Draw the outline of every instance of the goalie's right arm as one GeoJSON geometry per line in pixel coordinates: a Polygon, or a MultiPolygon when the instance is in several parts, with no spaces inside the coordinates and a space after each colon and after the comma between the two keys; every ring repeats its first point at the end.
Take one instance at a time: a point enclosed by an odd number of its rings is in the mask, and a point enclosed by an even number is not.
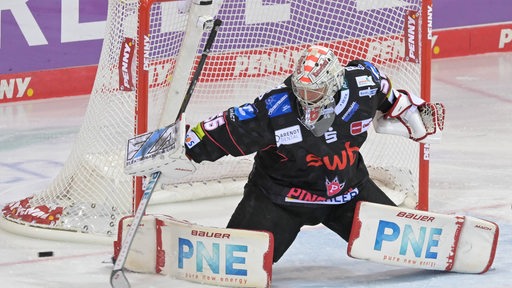
{"type": "Polygon", "coordinates": [[[128,145],[125,166],[125,173],[135,176],[146,176],[156,171],[161,171],[164,178],[178,179],[188,175],[196,170],[195,165],[185,156],[184,139],[185,126],[184,121],[184,113],[181,119],[172,124],[148,133],[144,133],[128,140],[128,145]]]}
{"type": "Polygon", "coordinates": [[[269,127],[269,119],[265,101],[258,99],[253,103],[248,103],[230,108],[201,122],[188,131],[185,142],[186,153],[189,158],[198,163],[205,161],[214,161],[227,155],[235,156],[235,157],[248,155],[271,145],[275,145],[275,134],[269,127]]]}

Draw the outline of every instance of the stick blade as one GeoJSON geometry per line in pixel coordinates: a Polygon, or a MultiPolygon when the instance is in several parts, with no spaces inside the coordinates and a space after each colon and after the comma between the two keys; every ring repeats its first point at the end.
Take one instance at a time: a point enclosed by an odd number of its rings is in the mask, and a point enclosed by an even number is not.
{"type": "Polygon", "coordinates": [[[122,269],[118,269],[120,270],[113,270],[111,273],[110,279],[110,283],[112,288],[129,288],[131,287],[129,282],[124,273],[122,269]]]}

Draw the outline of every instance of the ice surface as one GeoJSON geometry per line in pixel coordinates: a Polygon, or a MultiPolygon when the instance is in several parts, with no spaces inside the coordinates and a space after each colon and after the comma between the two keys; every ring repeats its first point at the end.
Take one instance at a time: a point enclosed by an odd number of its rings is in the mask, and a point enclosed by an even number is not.
{"type": "MultiPolygon", "coordinates": [[[[274,265],[272,287],[408,287],[462,287],[466,288],[499,287],[511,287],[512,263],[512,153],[510,149],[512,138],[512,53],[498,53],[433,61],[432,76],[433,100],[444,102],[447,110],[446,127],[442,143],[431,146],[430,210],[441,213],[470,215],[496,222],[500,227],[500,237],[494,265],[489,272],[481,275],[470,275],[394,267],[350,258],[346,254],[346,244],[333,233],[321,226],[305,227],[280,262],[274,265]]],[[[0,105],[0,204],[25,197],[44,188],[59,171],[68,155],[85,111],[87,96],[0,105]]],[[[49,287],[54,288],[109,287],[109,277],[112,267],[110,261],[112,245],[75,243],[43,240],[16,235],[0,230],[0,281],[2,287],[49,287]],[[38,251],[54,251],[54,257],[37,258],[38,251]]],[[[151,206],[148,212],[163,213],[204,225],[224,226],[240,196],[232,196],[225,198],[151,206]]],[[[155,275],[127,273],[133,287],[208,287],[202,285],[155,275]]]]}

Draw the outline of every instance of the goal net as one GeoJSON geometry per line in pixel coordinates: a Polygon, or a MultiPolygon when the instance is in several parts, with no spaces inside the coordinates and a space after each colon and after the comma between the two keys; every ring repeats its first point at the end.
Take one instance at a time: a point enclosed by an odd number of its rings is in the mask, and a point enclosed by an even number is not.
{"type": "MultiPolygon", "coordinates": [[[[264,0],[184,1],[160,0],[109,0],[106,32],[96,78],[83,123],[68,160],[50,186],[30,197],[7,204],[2,211],[2,224],[22,229],[45,230],[50,236],[65,230],[69,238],[85,235],[113,236],[117,234],[117,223],[121,217],[132,214],[141,195],[142,179],[127,176],[123,171],[127,140],[135,135],[161,127],[174,121],[209,32],[202,24],[209,16],[223,20],[187,110],[187,123],[194,124],[228,108],[248,102],[280,83],[291,73],[297,54],[308,45],[321,44],[334,49],[342,64],[354,59],[365,59],[371,61],[392,79],[393,85],[429,99],[430,73],[431,1],[411,0],[382,1],[378,0],[308,0],[298,1],[264,0]]],[[[428,147],[400,137],[376,134],[369,128],[368,142],[363,146],[362,153],[373,177],[398,204],[426,210],[428,186],[428,147]]],[[[196,173],[171,184],[157,188],[151,201],[180,201],[240,193],[252,166],[252,156],[243,158],[225,157],[219,162],[200,164],[196,173]]]]}

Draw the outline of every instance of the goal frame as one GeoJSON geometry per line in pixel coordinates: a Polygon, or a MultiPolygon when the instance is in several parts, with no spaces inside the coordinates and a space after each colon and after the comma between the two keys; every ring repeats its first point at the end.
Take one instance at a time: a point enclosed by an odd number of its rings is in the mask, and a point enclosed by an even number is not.
{"type": "MultiPolygon", "coordinates": [[[[421,37],[423,49],[420,57],[422,62],[421,73],[421,96],[425,101],[430,102],[431,100],[431,63],[432,57],[431,53],[432,41],[432,18],[433,14],[432,7],[432,0],[424,0],[422,3],[422,10],[425,14],[422,22],[421,37]]],[[[418,200],[417,209],[425,211],[429,211],[429,188],[430,144],[420,143],[419,159],[418,200]]]]}
{"type": "MultiPolygon", "coordinates": [[[[421,42],[423,47],[430,47],[427,49],[423,48],[420,55],[421,67],[421,95],[422,99],[428,102],[431,100],[431,62],[432,58],[431,54],[432,36],[432,0],[422,0],[422,9],[421,34],[420,32],[421,42]]],[[[418,191],[417,190],[418,198],[416,209],[427,211],[429,210],[429,176],[430,144],[420,143],[419,156],[418,191]]],[[[148,12],[151,6],[157,2],[173,2],[177,0],[140,0],[139,17],[140,21],[137,51],[140,59],[144,59],[144,43],[142,43],[145,36],[149,34],[149,27],[150,21],[148,12]]],[[[147,132],[147,127],[148,105],[147,97],[149,90],[147,85],[137,85],[137,116],[135,134],[141,134],[147,132]]],[[[134,177],[134,187],[133,212],[140,202],[143,192],[143,177],[134,177]]],[[[148,81],[148,71],[144,69],[144,61],[138,61],[137,66],[137,71],[139,71],[140,79],[143,83],[148,81]]],[[[213,1],[204,1],[208,3],[213,1]]]]}
{"type": "MultiPolygon", "coordinates": [[[[65,221],[57,218],[49,224],[35,222],[32,220],[27,221],[22,218],[25,216],[33,216],[28,214],[20,215],[12,210],[4,213],[0,219],[0,224],[5,223],[9,224],[1,226],[9,226],[11,231],[18,230],[16,233],[28,235],[38,235],[45,234],[41,238],[54,239],[65,239],[76,238],[85,239],[98,233],[99,236],[110,236],[117,231],[111,225],[117,221],[120,215],[125,215],[130,212],[133,214],[141,200],[143,188],[143,181],[142,177],[138,177],[132,178],[121,172],[122,168],[117,168],[118,161],[121,157],[123,144],[117,139],[115,144],[107,143],[111,135],[108,135],[108,140],[105,136],[98,128],[103,128],[112,125],[131,123],[127,126],[119,126],[114,128],[121,130],[116,137],[124,133],[121,142],[129,139],[128,134],[138,135],[146,132],[150,129],[156,129],[155,124],[162,126],[169,124],[168,119],[160,119],[158,123],[154,123],[154,118],[148,119],[155,114],[152,106],[151,106],[153,99],[149,99],[148,94],[157,93],[161,93],[162,91],[155,92],[152,88],[152,81],[154,71],[150,70],[146,66],[156,65],[151,57],[146,58],[144,46],[148,35],[150,34],[152,22],[150,14],[151,7],[157,3],[166,3],[174,5],[179,2],[184,1],[170,0],[124,0],[120,1],[109,1],[109,11],[111,3],[115,8],[125,9],[129,5],[130,12],[120,16],[116,14],[116,17],[120,17],[116,23],[130,23],[112,28],[116,34],[109,35],[116,39],[113,44],[104,46],[103,50],[105,50],[109,53],[102,53],[102,57],[106,55],[111,58],[101,59],[108,65],[99,65],[97,78],[95,82],[99,83],[93,89],[89,105],[93,102],[94,108],[88,107],[83,125],[81,129],[76,142],[73,146],[72,152],[68,160],[59,174],[49,187],[38,194],[34,194],[34,198],[28,197],[22,200],[14,202],[5,206],[3,210],[15,207],[26,208],[26,212],[30,208],[34,208],[41,207],[45,209],[53,209],[56,207],[60,209],[71,207],[71,211],[73,218],[69,218],[65,221]],[[119,38],[124,37],[136,38],[134,59],[137,59],[132,68],[136,85],[133,86],[135,90],[119,92],[120,88],[116,85],[118,74],[115,73],[120,73],[120,63],[119,54],[123,51],[119,51],[119,38]],[[103,101],[113,102],[115,105],[129,98],[130,103],[126,105],[118,107],[119,111],[112,112],[110,107],[104,107],[103,101]],[[89,113],[89,111],[99,107],[101,113],[109,112],[108,117],[104,117],[100,120],[105,122],[95,122],[94,116],[103,115],[95,113],[89,113]],[[100,227],[97,220],[101,217],[107,220],[101,228],[91,231],[92,226],[98,224],[97,227],[100,227]],[[84,215],[97,217],[92,221],[88,219],[79,218],[84,215]],[[106,144],[99,148],[94,145],[101,141],[101,145],[106,144]],[[123,29],[128,29],[129,35],[123,34],[123,29]],[[137,20],[136,27],[131,27],[134,25],[132,20],[137,20]],[[29,207],[20,207],[28,202],[29,207]],[[113,201],[106,204],[101,201],[113,201]],[[91,135],[96,136],[91,142],[91,135]],[[21,230],[32,230],[26,233],[21,230]],[[136,102],[136,106],[132,106],[132,102],[136,102]],[[69,236],[59,236],[67,233],[69,236]],[[134,109],[128,113],[127,109],[134,109]],[[90,127],[83,127],[93,123],[90,127]],[[90,133],[92,129],[96,129],[94,132],[90,133]],[[82,136],[82,131],[86,132],[82,136]],[[133,9],[136,6],[138,10],[133,9]],[[49,235],[58,235],[54,237],[49,235]],[[135,98],[131,98],[134,94],[135,98]],[[115,119],[116,123],[112,123],[115,119]],[[90,146],[94,146],[89,150],[90,146]],[[25,229],[27,228],[35,228],[33,229],[25,229]],[[76,233],[68,233],[70,232],[78,232],[76,233]],[[134,19],[127,19],[129,17],[134,19]],[[114,165],[116,170],[114,172],[114,165]]],[[[377,31],[367,34],[358,34],[354,36],[346,34],[336,33],[335,38],[328,38],[332,35],[322,35],[318,38],[316,34],[312,36],[310,32],[303,29],[309,27],[310,23],[301,23],[300,31],[304,31],[305,36],[299,34],[297,39],[290,38],[298,35],[285,35],[282,42],[276,41],[256,43],[262,46],[252,46],[246,50],[230,50],[225,47],[219,49],[222,53],[212,55],[213,57],[208,58],[218,62],[215,67],[219,70],[221,81],[228,79],[227,75],[233,67],[227,68],[219,64],[228,61],[234,62],[237,55],[243,57],[248,55],[254,52],[253,56],[265,56],[288,57],[289,59],[270,59],[277,61],[283,61],[274,63],[277,67],[275,71],[271,71],[267,74],[262,73],[251,77],[269,77],[273,81],[282,76],[281,73],[289,73],[284,71],[288,71],[291,58],[297,50],[307,44],[320,43],[331,43],[339,48],[342,47],[350,57],[363,57],[367,55],[369,58],[376,57],[375,59],[381,59],[382,54],[377,56],[370,54],[368,46],[371,44],[381,45],[384,38],[390,42],[398,42],[402,41],[404,31],[402,14],[406,11],[415,11],[421,9],[421,32],[417,37],[421,44],[421,53],[418,57],[421,67],[415,65],[413,81],[407,77],[406,81],[410,80],[416,93],[421,94],[420,96],[426,101],[430,101],[431,87],[431,55],[432,33],[432,0],[422,0],[420,5],[420,0],[415,1],[409,0],[405,1],[399,1],[411,6],[405,8],[401,7],[397,9],[398,13],[392,16],[396,22],[392,25],[395,25],[388,34],[379,34],[382,30],[377,26],[370,26],[377,31]],[[367,49],[361,53],[359,49],[367,49]],[[421,83],[417,83],[419,78],[421,78],[421,83]],[[275,77],[277,72],[279,77],[275,77]],[[324,41],[333,41],[331,42],[322,42],[324,41]]],[[[223,193],[203,195],[198,195],[201,193],[209,193],[217,188],[219,190],[228,188],[232,190],[237,190],[238,195],[243,191],[241,181],[235,184],[232,178],[226,178],[221,180],[208,178],[208,185],[203,182],[188,183],[178,186],[171,186],[161,195],[156,194],[153,198],[153,203],[159,202],[180,201],[195,199],[202,197],[219,197],[231,194],[223,193]],[[189,193],[188,198],[186,198],[183,192],[189,193]]],[[[418,178],[414,181],[416,198],[414,198],[414,208],[422,210],[429,210],[429,174],[430,144],[415,143],[414,149],[417,149],[417,153],[408,153],[415,157],[414,172],[414,177],[418,178]]],[[[157,88],[163,90],[170,87],[172,95],[184,95],[189,80],[192,76],[191,72],[197,63],[200,56],[199,49],[185,49],[185,51],[174,54],[174,49],[172,53],[166,54],[162,57],[174,57],[171,62],[162,62],[165,64],[173,65],[184,58],[184,64],[174,66],[184,66],[182,73],[173,73],[172,82],[165,78],[166,84],[156,83],[163,86],[157,88]]],[[[342,5],[354,5],[360,1],[346,1],[344,2],[324,2],[329,9],[334,9],[330,7],[347,7],[342,5]],[[333,6],[327,5],[334,3],[333,6]],[[339,6],[338,3],[344,3],[339,6]]],[[[205,94],[205,90],[212,88],[215,83],[210,79],[201,84],[200,90],[203,96],[210,97],[209,91],[205,94]]],[[[164,107],[166,116],[174,121],[176,114],[172,112],[174,108],[177,113],[178,108],[169,107],[173,104],[165,103],[164,107]]],[[[390,62],[386,62],[387,58],[383,61],[392,66],[398,62],[403,61],[403,56],[401,53],[396,59],[394,55],[388,57],[390,62]]],[[[293,2],[305,9],[317,6],[319,2],[307,1],[299,3],[293,2]]],[[[263,92],[259,86],[254,90],[254,83],[250,83],[243,89],[248,88],[244,92],[257,90],[263,92]]],[[[226,86],[217,89],[212,97],[227,92],[226,86]]],[[[261,27],[256,25],[251,27],[244,33],[249,34],[253,37],[251,33],[261,33],[253,27],[261,27]]],[[[377,153],[401,154],[393,149],[393,152],[383,151],[376,149],[377,153]]],[[[192,43],[199,43],[202,39],[204,42],[204,35],[195,38],[191,41],[198,41],[192,43]]],[[[238,102],[233,99],[229,98],[231,105],[243,104],[244,102],[238,102]]],[[[346,19],[352,19],[359,18],[356,20],[360,21],[359,14],[352,18],[351,14],[347,14],[346,19]]],[[[241,4],[233,0],[224,0],[232,5],[237,5],[241,4]]],[[[274,29],[274,26],[262,26],[264,32],[268,29],[274,29]]],[[[233,20],[233,27],[238,27],[236,25],[245,25],[233,20]]],[[[213,1],[189,0],[196,3],[203,2],[215,2],[213,1]]],[[[349,25],[354,22],[347,22],[343,21],[340,25],[349,25]]],[[[175,25],[180,29],[184,29],[181,22],[175,25]]],[[[285,33],[281,30],[276,29],[271,31],[278,33],[285,33]]],[[[386,170],[392,174],[396,171],[392,169],[398,167],[391,167],[391,170],[386,170]]],[[[210,111],[212,107],[207,107],[212,115],[219,111],[210,111]]],[[[290,29],[294,27],[287,23],[282,27],[286,26],[290,29]]],[[[216,17],[220,17],[214,11],[211,16],[216,17]]],[[[178,44],[180,35],[175,37],[176,42],[178,44]]],[[[211,73],[207,64],[206,74],[211,73]]],[[[189,27],[184,30],[175,30],[179,32],[188,31],[189,27]]],[[[172,69],[179,69],[175,67],[164,73],[171,73],[172,69]]],[[[379,6],[384,5],[376,1],[375,5],[379,6]]],[[[257,98],[258,94],[254,94],[251,99],[257,98]]],[[[324,21],[320,28],[326,27],[324,21]]],[[[197,23],[189,23],[190,24],[197,27],[197,23]]],[[[177,99],[172,101],[180,103],[181,101],[177,99]]],[[[245,73],[239,77],[247,77],[245,73]]],[[[403,137],[402,141],[409,141],[403,137]]],[[[203,101],[216,101],[208,99],[203,101]]],[[[240,5],[245,5],[253,0],[240,5]]],[[[271,89],[266,84],[266,89],[271,89]]],[[[296,15],[303,17],[301,13],[296,15]]],[[[314,34],[318,30],[312,30],[314,34]]],[[[200,45],[196,45],[193,47],[200,47],[200,45]]],[[[227,101],[227,98],[220,100],[227,101]]],[[[204,15],[205,14],[199,14],[195,16],[204,15]]],[[[242,17],[236,13],[237,17],[242,17]]],[[[376,63],[378,68],[380,63],[376,63]]],[[[394,67],[400,69],[404,67],[394,67]]],[[[228,84],[227,88],[232,88],[228,84]]],[[[401,88],[399,84],[396,88],[401,88]]],[[[243,176],[236,177],[247,177],[247,175],[243,176]]],[[[386,180],[395,180],[393,179],[383,179],[386,180]]],[[[309,10],[303,10],[309,13],[309,10]]],[[[230,21],[224,21],[225,24],[230,21]]],[[[393,75],[390,75],[393,81],[393,75]]],[[[266,81],[267,84],[272,81],[266,81]]],[[[394,156],[389,154],[385,156],[394,156]]],[[[185,13],[193,13],[188,11],[185,13]]],[[[183,49],[175,49],[181,51],[183,49]]],[[[205,12],[202,9],[201,13],[205,12]]],[[[316,23],[311,24],[316,26],[316,23]]],[[[409,71],[407,66],[406,71],[409,71]]],[[[191,100],[194,100],[194,95],[191,100]]],[[[403,170],[398,171],[403,173],[403,170]]],[[[399,82],[401,80],[394,80],[399,82]]],[[[234,96],[230,94],[227,96],[234,96]]]]}

